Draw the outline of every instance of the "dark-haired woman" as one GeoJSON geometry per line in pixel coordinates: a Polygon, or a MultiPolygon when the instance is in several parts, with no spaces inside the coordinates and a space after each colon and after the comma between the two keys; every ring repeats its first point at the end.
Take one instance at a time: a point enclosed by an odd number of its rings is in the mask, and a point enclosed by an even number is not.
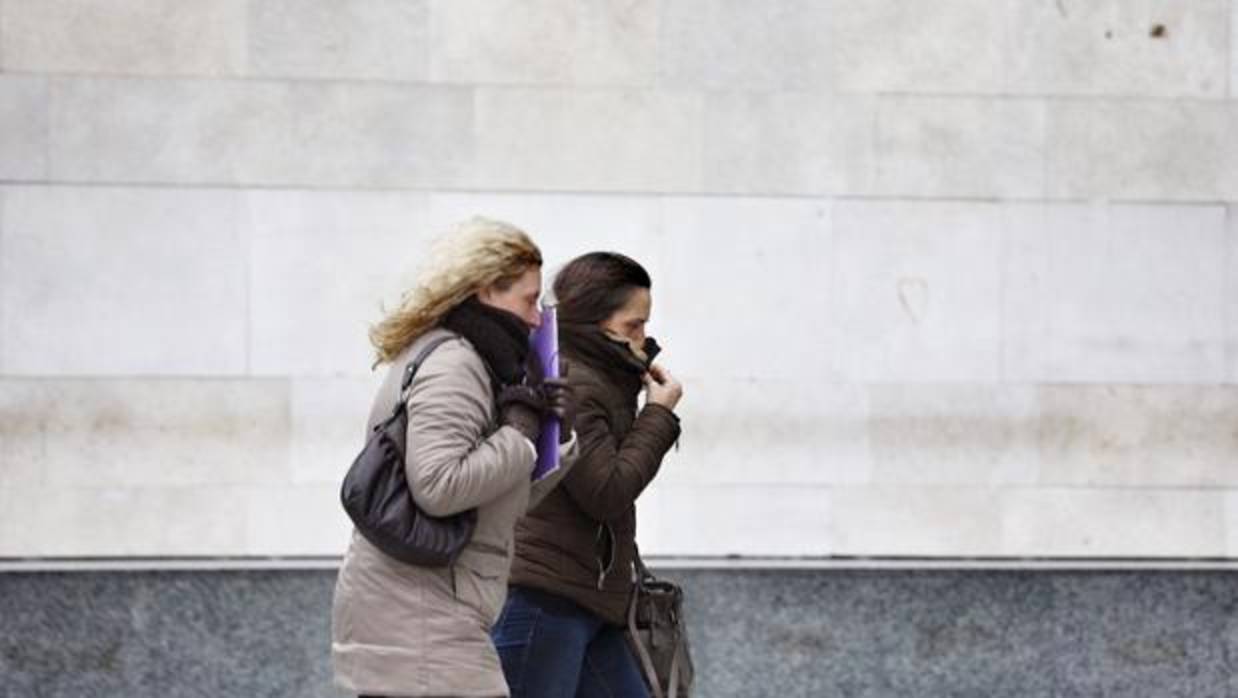
{"type": "Polygon", "coordinates": [[[648,698],[637,663],[625,643],[623,627],[632,590],[636,524],[635,500],[658,472],[662,459],[678,438],[681,428],[674,412],[683,388],[667,370],[652,362],[659,348],[644,332],[651,312],[651,279],[636,261],[614,253],[590,253],[572,260],[557,276],[553,288],[558,303],[561,353],[570,369],[567,375],[576,397],[575,426],[580,449],[577,464],[553,492],[516,525],[517,542],[507,602],[492,635],[513,698],[648,698]],[[644,406],[638,410],[638,396],[645,390],[644,406]]]}

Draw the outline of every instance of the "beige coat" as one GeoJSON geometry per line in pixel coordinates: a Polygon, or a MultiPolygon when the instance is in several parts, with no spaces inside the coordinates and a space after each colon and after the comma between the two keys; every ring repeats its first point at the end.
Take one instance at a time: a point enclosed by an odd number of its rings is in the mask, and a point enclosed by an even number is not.
{"type": "MultiPolygon", "coordinates": [[[[489,374],[480,356],[465,338],[455,337],[439,346],[419,369],[410,394],[406,473],[418,505],[430,515],[445,515],[477,507],[479,520],[473,537],[452,567],[430,568],[407,565],[385,555],[354,531],[334,592],[332,653],[337,685],[352,693],[394,696],[508,696],[508,690],[488,632],[505,604],[515,521],[549,492],[567,471],[575,457],[575,439],[564,447],[561,470],[535,484],[529,484],[535,457],[527,439],[511,426],[498,427],[489,374]]],[[[421,338],[395,360],[377,396],[368,422],[371,427],[387,417],[398,399],[399,383],[405,364],[432,338],[448,331],[439,329],[421,338]]]]}

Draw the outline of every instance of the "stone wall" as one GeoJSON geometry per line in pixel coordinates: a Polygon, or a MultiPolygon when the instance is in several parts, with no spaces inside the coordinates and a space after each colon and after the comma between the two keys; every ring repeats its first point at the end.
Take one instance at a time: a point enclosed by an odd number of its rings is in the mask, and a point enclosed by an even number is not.
{"type": "Polygon", "coordinates": [[[0,557],[334,556],[347,536],[334,489],[358,442],[373,386],[364,329],[408,282],[431,235],[475,212],[509,219],[531,230],[553,264],[592,248],[618,248],[646,262],[655,277],[653,330],[666,343],[665,363],[685,379],[684,439],[642,502],[642,543],[650,553],[693,556],[1232,557],[1238,554],[1238,200],[1238,51],[1230,35],[1238,14],[1232,1],[846,0],[727,3],[718,1],[242,0],[0,0],[0,552],[0,557]]]}
{"type": "MultiPolygon", "coordinates": [[[[684,584],[697,680],[695,695],[704,698],[802,697],[901,698],[982,696],[995,698],[1123,696],[1127,698],[1225,698],[1238,693],[1231,657],[1238,651],[1237,586],[1234,572],[1170,572],[822,570],[713,570],[665,570],[684,584]]],[[[333,571],[271,571],[20,574],[0,575],[0,613],[7,631],[0,636],[0,695],[13,697],[146,696],[333,697],[329,651],[329,616],[333,571]]]]}

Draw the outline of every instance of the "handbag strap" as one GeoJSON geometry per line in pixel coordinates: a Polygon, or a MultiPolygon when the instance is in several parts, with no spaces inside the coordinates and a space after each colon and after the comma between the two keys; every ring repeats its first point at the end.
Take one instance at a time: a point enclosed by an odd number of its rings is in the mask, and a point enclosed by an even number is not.
{"type": "MultiPolygon", "coordinates": [[[[629,604],[628,617],[629,634],[636,649],[641,666],[649,684],[652,688],[655,698],[663,698],[662,691],[652,659],[639,634],[636,621],[636,604],[633,598],[633,603],[629,604]]],[[[672,691],[675,690],[672,683],[672,691]]]]}
{"type": "MultiPolygon", "coordinates": [[[[636,649],[640,664],[653,690],[654,698],[663,698],[662,689],[650,654],[639,634],[636,622],[636,603],[631,603],[628,609],[628,622],[629,634],[636,649]]],[[[665,698],[678,698],[679,676],[681,670],[681,657],[683,650],[683,638],[676,632],[672,655],[672,659],[668,674],[668,692],[665,698]]]]}
{"type": "Polygon", "coordinates": [[[406,404],[410,393],[413,380],[422,363],[426,360],[432,351],[448,340],[455,338],[454,334],[446,333],[429,341],[405,367],[400,387],[399,399],[395,407],[397,411],[406,404]]]}
{"type": "Polygon", "coordinates": [[[682,642],[677,637],[676,646],[672,658],[668,679],[669,689],[667,698],[677,698],[678,690],[682,642]]]}
{"type": "MultiPolygon", "coordinates": [[[[652,659],[639,634],[636,622],[636,601],[640,594],[642,584],[655,580],[654,576],[645,565],[639,551],[639,547],[634,545],[634,571],[636,575],[633,592],[633,597],[628,610],[628,620],[629,634],[632,638],[643,670],[653,688],[654,698],[663,698],[663,692],[652,659]]],[[[665,698],[678,698],[679,676],[681,669],[681,657],[684,645],[682,636],[677,632],[675,636],[671,663],[668,674],[668,692],[665,698]]]]}
{"type": "Polygon", "coordinates": [[[634,582],[638,583],[642,581],[647,581],[653,579],[653,575],[649,570],[644,563],[637,544],[633,541],[633,548],[634,552],[633,561],[635,577],[634,582]]]}

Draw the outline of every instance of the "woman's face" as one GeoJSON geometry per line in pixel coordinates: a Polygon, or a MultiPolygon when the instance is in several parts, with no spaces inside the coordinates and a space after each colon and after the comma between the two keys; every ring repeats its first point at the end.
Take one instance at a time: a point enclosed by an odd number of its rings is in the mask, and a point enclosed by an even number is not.
{"type": "Polygon", "coordinates": [[[601,323],[601,328],[610,335],[624,338],[634,350],[641,351],[645,342],[646,336],[645,332],[651,309],[651,295],[648,289],[638,287],[631,291],[625,304],[613,313],[601,323]]]}
{"type": "Polygon", "coordinates": [[[541,294],[541,267],[532,267],[527,270],[512,284],[508,288],[501,290],[492,285],[481,290],[477,294],[479,301],[487,305],[507,311],[519,317],[531,328],[537,328],[542,321],[538,301],[541,294]]]}

